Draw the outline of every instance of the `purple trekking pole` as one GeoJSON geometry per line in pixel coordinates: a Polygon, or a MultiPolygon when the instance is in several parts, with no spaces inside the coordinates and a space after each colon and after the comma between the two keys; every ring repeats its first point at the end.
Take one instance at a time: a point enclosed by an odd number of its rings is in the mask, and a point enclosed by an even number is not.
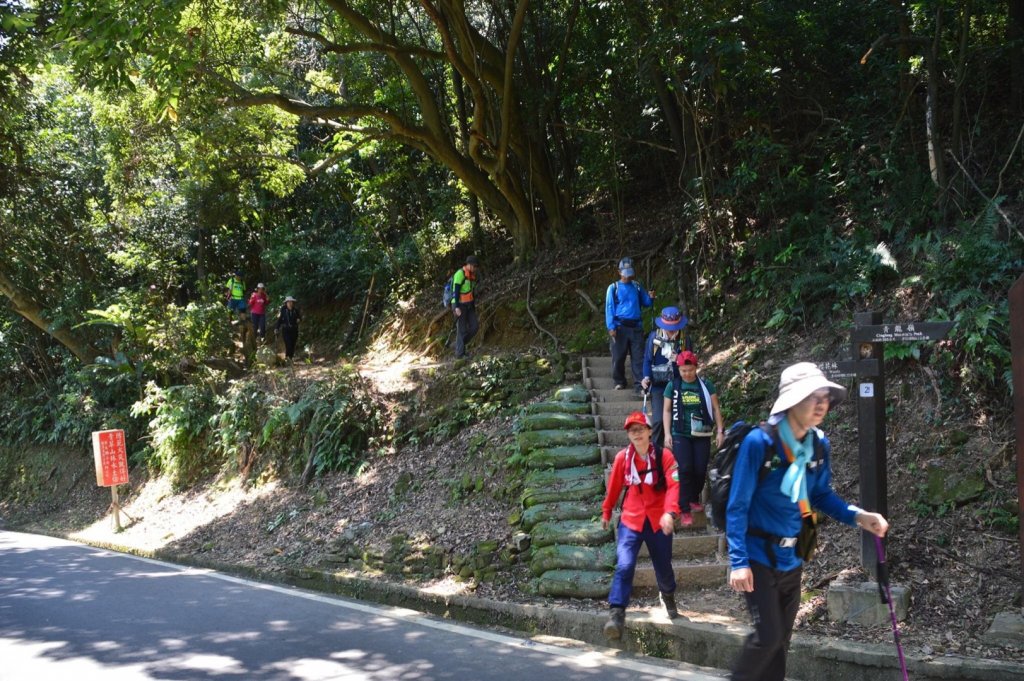
{"type": "Polygon", "coordinates": [[[908,681],[908,673],[899,635],[897,619],[891,594],[888,571],[882,541],[878,536],[874,536],[877,556],[877,575],[879,592],[882,603],[887,603],[889,607],[895,644],[897,649],[903,681],[908,681]]]}

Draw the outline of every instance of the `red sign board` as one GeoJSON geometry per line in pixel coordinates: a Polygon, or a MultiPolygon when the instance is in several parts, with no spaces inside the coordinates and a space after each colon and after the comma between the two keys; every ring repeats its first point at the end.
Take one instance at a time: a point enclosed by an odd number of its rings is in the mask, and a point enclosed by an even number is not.
{"type": "Polygon", "coordinates": [[[92,436],[97,485],[107,487],[129,483],[125,437],[123,430],[93,431],[92,436]]]}

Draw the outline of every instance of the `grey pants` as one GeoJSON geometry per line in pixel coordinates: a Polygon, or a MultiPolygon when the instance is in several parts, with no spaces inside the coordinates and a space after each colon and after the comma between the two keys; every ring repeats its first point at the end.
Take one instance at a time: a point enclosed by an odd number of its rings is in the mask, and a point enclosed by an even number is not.
{"type": "Polygon", "coordinates": [[[456,328],[455,357],[460,358],[464,357],[466,353],[466,346],[476,334],[479,328],[479,322],[477,314],[475,310],[475,305],[468,305],[461,308],[462,314],[456,318],[456,328]]]}

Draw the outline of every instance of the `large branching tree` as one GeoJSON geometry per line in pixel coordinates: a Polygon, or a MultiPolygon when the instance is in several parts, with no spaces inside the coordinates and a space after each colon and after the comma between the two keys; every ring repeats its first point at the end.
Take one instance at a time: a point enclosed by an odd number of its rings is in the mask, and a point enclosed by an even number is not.
{"type": "Polygon", "coordinates": [[[369,140],[391,140],[421,151],[449,170],[513,239],[517,256],[528,256],[542,243],[561,240],[571,216],[572,198],[560,188],[576,170],[563,159],[569,146],[551,142],[566,133],[552,100],[560,85],[579,2],[466,3],[461,0],[424,0],[417,2],[342,1],[221,3],[216,1],[141,3],[116,0],[82,0],[51,11],[51,35],[74,60],[83,78],[110,88],[131,87],[143,80],[165,95],[167,116],[201,115],[217,108],[274,107],[316,125],[322,142],[318,157],[299,159],[315,174],[369,140]]]}

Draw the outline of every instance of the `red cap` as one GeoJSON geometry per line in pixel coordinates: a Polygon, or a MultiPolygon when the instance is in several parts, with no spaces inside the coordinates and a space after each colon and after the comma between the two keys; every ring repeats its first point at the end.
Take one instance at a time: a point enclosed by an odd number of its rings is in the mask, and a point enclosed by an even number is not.
{"type": "Polygon", "coordinates": [[[640,411],[633,411],[626,419],[624,425],[624,429],[627,430],[633,425],[639,424],[650,428],[651,424],[649,423],[646,415],[640,411]]]}
{"type": "Polygon", "coordinates": [[[677,365],[681,366],[685,364],[691,364],[694,366],[698,366],[698,360],[696,355],[692,351],[684,350],[677,355],[676,360],[677,365]]]}

